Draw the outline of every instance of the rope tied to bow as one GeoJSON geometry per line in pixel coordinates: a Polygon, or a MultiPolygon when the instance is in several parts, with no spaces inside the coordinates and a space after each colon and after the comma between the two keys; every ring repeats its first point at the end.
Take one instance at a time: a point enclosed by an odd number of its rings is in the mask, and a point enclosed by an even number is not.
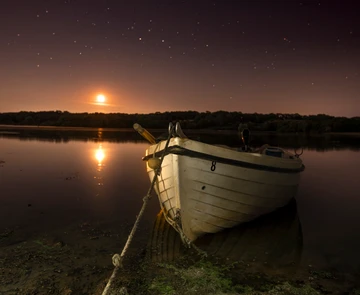
{"type": "Polygon", "coordinates": [[[134,236],[142,216],[145,211],[148,201],[151,197],[151,194],[155,185],[158,176],[161,170],[161,165],[166,154],[170,141],[172,137],[175,126],[171,125],[169,129],[169,134],[162,154],[159,167],[155,169],[155,173],[150,186],[146,195],[143,199],[143,204],[138,215],[131,231],[129,235],[126,243],[120,255],[116,253],[112,258],[112,262],[115,267],[111,276],[102,294],[103,295],[107,295],[119,269],[123,267],[122,263],[128,249],[134,236]]]}

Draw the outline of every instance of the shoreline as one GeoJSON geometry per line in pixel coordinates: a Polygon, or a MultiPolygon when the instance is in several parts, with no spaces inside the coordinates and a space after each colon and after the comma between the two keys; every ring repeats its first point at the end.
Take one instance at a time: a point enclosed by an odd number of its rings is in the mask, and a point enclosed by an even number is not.
{"type": "MultiPolygon", "coordinates": [[[[132,128],[116,128],[86,127],[59,126],[47,126],[25,125],[0,125],[0,134],[6,134],[15,133],[7,130],[25,130],[48,131],[86,131],[119,132],[137,132],[132,128]]],[[[306,134],[304,133],[298,133],[290,132],[284,133],[273,131],[251,131],[252,134],[257,135],[268,135],[287,136],[291,135],[304,136],[312,136],[312,137],[332,135],[339,136],[349,136],[360,137],[360,132],[337,132],[315,133],[306,134]]],[[[239,132],[238,130],[211,129],[183,129],[189,134],[199,133],[214,134],[235,134],[239,132]]],[[[167,132],[167,128],[162,129],[158,129],[148,128],[148,130],[157,133],[167,132]]]]}

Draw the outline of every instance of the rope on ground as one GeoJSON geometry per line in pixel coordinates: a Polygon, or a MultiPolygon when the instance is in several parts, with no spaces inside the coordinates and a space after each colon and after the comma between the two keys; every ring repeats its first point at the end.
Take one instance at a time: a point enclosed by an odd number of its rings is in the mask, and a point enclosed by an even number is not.
{"type": "Polygon", "coordinates": [[[125,256],[127,250],[134,236],[139,223],[147,205],[148,201],[151,197],[151,194],[156,182],[158,174],[161,170],[161,166],[164,158],[174,130],[174,126],[171,125],[165,147],[164,148],[163,153],[160,160],[160,164],[158,168],[154,172],[154,176],[151,183],[146,196],[143,199],[143,204],[135,222],[131,231],[128,237],[128,239],[122,251],[121,255],[117,254],[113,254],[112,261],[115,267],[111,276],[102,294],[103,295],[107,295],[119,269],[123,267],[122,262],[125,256]]]}

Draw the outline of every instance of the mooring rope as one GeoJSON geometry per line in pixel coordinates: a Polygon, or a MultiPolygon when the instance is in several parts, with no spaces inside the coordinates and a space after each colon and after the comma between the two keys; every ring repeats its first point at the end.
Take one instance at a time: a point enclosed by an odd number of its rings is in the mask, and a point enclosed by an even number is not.
{"type": "Polygon", "coordinates": [[[206,251],[203,250],[196,246],[185,234],[182,229],[181,225],[176,221],[169,216],[168,212],[164,206],[164,205],[160,200],[160,206],[162,210],[165,220],[178,232],[182,241],[185,246],[189,248],[191,247],[195,250],[196,250],[199,255],[203,257],[207,257],[208,256],[206,251]]]}
{"type": "Polygon", "coordinates": [[[131,231],[129,235],[126,243],[122,251],[121,255],[117,254],[113,254],[112,261],[115,267],[111,276],[102,294],[105,295],[109,292],[111,285],[114,280],[119,269],[123,267],[122,262],[125,256],[127,250],[134,236],[139,223],[147,205],[148,201],[151,197],[151,194],[157,179],[158,174],[161,170],[161,166],[164,158],[174,130],[174,126],[172,125],[169,131],[169,134],[161,157],[159,166],[154,170],[154,174],[155,173],[150,186],[148,190],[147,194],[143,199],[143,204],[131,231]]]}

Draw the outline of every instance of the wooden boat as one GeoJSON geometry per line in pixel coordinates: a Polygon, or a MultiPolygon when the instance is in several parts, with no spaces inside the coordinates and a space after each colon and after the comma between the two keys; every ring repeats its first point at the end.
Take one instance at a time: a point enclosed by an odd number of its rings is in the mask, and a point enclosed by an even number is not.
{"type": "MultiPolygon", "coordinates": [[[[207,234],[199,238],[195,242],[196,246],[211,256],[222,259],[229,263],[236,261],[243,261],[245,264],[250,263],[252,267],[262,267],[266,265],[267,268],[296,268],[299,264],[301,260],[303,245],[303,238],[301,224],[298,216],[296,200],[292,199],[287,205],[269,214],[262,216],[251,222],[244,223],[230,229],[226,229],[220,232],[213,234],[207,234]]],[[[193,255],[194,252],[182,246],[181,238],[165,219],[163,212],[161,210],[155,220],[149,242],[147,254],[148,258],[153,262],[170,262],[189,255],[195,259],[199,255],[193,255]]]]}
{"type": "Polygon", "coordinates": [[[260,216],[271,212],[287,204],[296,194],[300,177],[300,173],[304,168],[302,161],[299,157],[279,148],[266,145],[255,151],[248,148],[248,129],[244,134],[244,148],[236,149],[223,146],[212,145],[189,139],[184,135],[178,122],[175,126],[169,125],[170,134],[168,140],[157,141],[144,129],[138,125],[133,125],[135,129],[152,143],[147,150],[144,158],[150,179],[154,179],[155,189],[162,209],[168,222],[179,232],[182,239],[189,244],[205,233],[215,233],[255,219],[260,216]]]}

